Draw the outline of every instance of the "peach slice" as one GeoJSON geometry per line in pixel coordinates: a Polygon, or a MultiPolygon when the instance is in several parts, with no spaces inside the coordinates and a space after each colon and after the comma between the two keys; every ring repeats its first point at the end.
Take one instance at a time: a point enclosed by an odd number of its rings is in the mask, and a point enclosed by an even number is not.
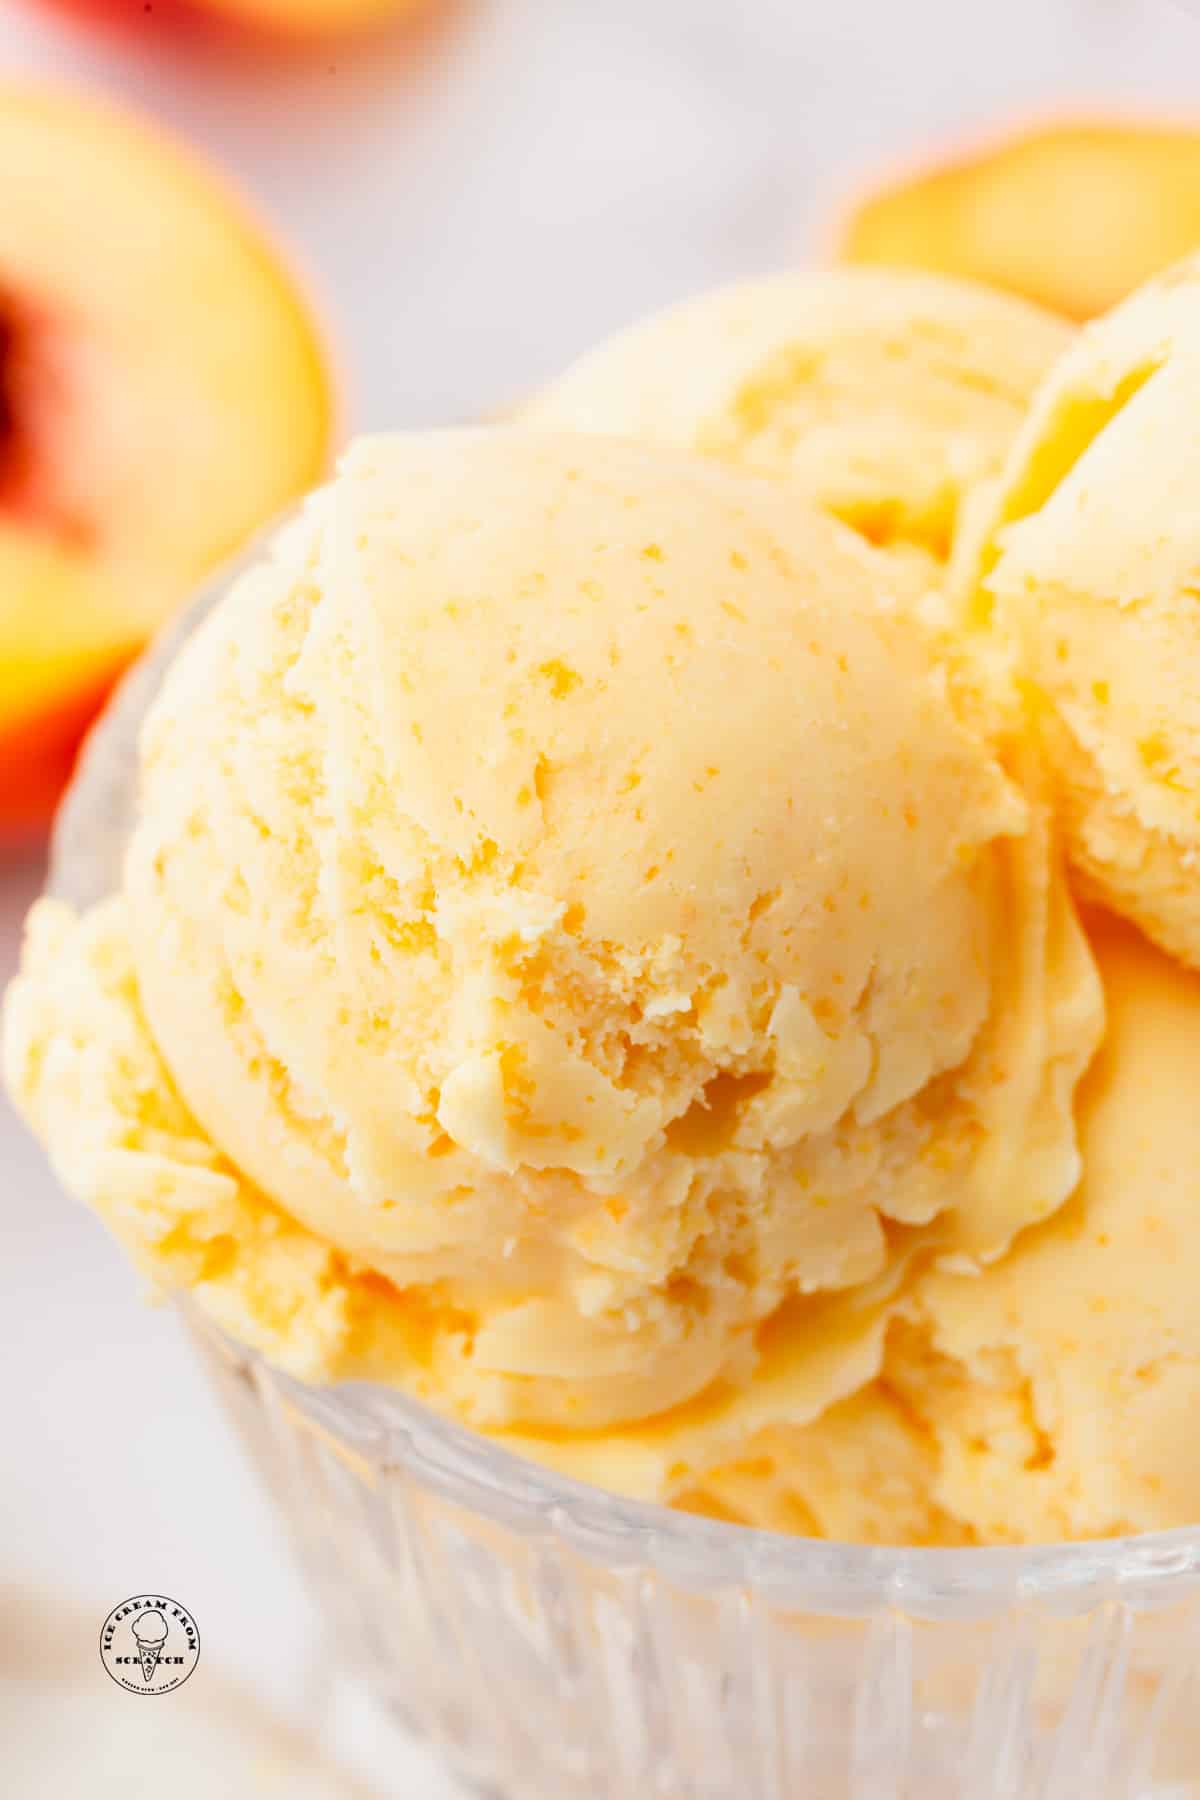
{"type": "Polygon", "coordinates": [[[1015,292],[1081,321],[1108,310],[1137,285],[1200,244],[1200,132],[1162,123],[1076,120],[1037,127],[886,186],[860,203],[846,222],[839,251],[843,260],[909,266],[966,276],[1015,292]]]}
{"type": "Polygon", "coordinates": [[[0,573],[0,838],[45,818],[90,712],[113,678],[200,575],[323,473],[331,440],[332,393],[314,320],[270,248],[219,183],[157,131],[85,98],[0,87],[0,573]]]}

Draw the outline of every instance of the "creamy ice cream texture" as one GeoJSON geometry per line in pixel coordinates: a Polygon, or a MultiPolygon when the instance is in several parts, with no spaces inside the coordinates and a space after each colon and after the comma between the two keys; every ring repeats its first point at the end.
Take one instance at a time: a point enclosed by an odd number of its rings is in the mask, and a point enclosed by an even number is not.
{"type": "Polygon", "coordinates": [[[1108,1008],[1107,1038],[1080,1096],[1084,1180],[1066,1207],[1024,1237],[1004,1261],[976,1277],[935,1271],[923,1276],[890,1328],[881,1378],[797,1433],[770,1428],[753,1437],[689,1499],[700,1508],[767,1526],[854,1539],[949,1543],[1033,1541],[1161,1529],[1196,1521],[1200,1504],[1200,1446],[1191,1427],[1200,1403],[1200,1317],[1195,1302],[1196,1171],[1200,1164],[1200,1121],[1195,1102],[1196,1041],[1200,1030],[1200,983],[1121,924],[1092,920],[1108,1008]]]}
{"type": "Polygon", "coordinates": [[[1072,340],[1071,328],[1036,307],[971,283],[904,271],[837,269],[779,275],[703,295],[638,324],[592,351],[532,402],[525,417],[535,428],[591,431],[690,450],[774,472],[875,543],[902,552],[932,580],[950,552],[964,503],[981,481],[997,472],[1039,382],[1072,340]]]}
{"type": "Polygon", "coordinates": [[[1200,960],[1200,653],[1200,258],[1194,258],[1149,285],[1081,334],[1043,384],[989,504],[976,518],[974,546],[963,562],[971,584],[970,621],[995,633],[1035,693],[1044,749],[1078,882],[1087,895],[1135,921],[1163,946],[1195,967],[1200,960]]]}
{"type": "Polygon", "coordinates": [[[912,615],[904,571],[771,478],[627,442],[500,430],[367,442],[179,657],[144,732],[142,814],[122,894],[80,920],[55,902],[37,908],[6,1022],[7,1078],[70,1186],[97,1208],[157,1285],[188,1288],[217,1320],[304,1377],[392,1380],[460,1417],[631,1491],[666,1494],[675,1464],[710,1468],[745,1431],[804,1422],[872,1379],[914,1260],[932,1255],[978,1268],[1062,1204],[1079,1176],[1071,1098],[1101,1029],[1095,973],[1048,839],[1046,811],[1019,744],[987,744],[960,713],[957,685],[912,615]]]}

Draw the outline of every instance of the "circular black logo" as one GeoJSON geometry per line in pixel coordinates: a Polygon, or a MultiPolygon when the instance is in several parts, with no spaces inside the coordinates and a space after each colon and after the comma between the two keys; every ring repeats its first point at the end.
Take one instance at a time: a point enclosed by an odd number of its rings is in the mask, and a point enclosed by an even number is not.
{"type": "Polygon", "coordinates": [[[104,1622],[100,1638],[101,1661],[110,1677],[128,1692],[144,1695],[163,1694],[181,1686],[193,1673],[199,1657],[199,1635],[191,1614],[176,1602],[160,1595],[148,1594],[131,1597],[112,1610],[104,1622]]]}

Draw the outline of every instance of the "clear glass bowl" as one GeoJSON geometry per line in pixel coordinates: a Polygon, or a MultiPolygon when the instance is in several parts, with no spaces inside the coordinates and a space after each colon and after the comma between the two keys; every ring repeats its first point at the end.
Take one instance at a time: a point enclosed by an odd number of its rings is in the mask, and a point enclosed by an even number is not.
{"type": "MultiPolygon", "coordinates": [[[[873,1549],[781,1537],[622,1500],[525,1463],[394,1391],[358,1384],[318,1391],[285,1377],[193,1315],[194,1332],[229,1411],[275,1497],[331,1637],[332,1659],[359,1681],[380,1709],[429,1735],[464,1776],[516,1800],[643,1800],[671,1796],[710,1800],[1179,1800],[1200,1798],[1200,1529],[1095,1544],[988,1550],[873,1549]]],[[[135,801],[135,732],[170,656],[228,583],[227,570],[127,678],[88,744],[56,830],[52,888],[81,906],[113,890],[135,801]]]]}

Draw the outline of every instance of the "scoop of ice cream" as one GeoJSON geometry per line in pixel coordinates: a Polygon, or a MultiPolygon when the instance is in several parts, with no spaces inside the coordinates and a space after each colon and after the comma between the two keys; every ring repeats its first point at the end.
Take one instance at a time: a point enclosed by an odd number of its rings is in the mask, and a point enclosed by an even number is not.
{"type": "Polygon", "coordinates": [[[1193,258],[1084,331],[1051,373],[1016,443],[988,512],[978,521],[973,622],[994,625],[1041,698],[1041,730],[1071,855],[1086,892],[1142,925],[1159,943],[1192,964],[1200,963],[1200,691],[1192,673],[1200,660],[1200,260],[1193,258]]]}
{"type": "Polygon", "coordinates": [[[1200,983],[1119,923],[1097,920],[1095,934],[1110,1021],[1103,1049],[1081,1092],[1081,1131],[1085,1174],[1079,1190],[1053,1219],[1025,1235],[1005,1260],[975,1277],[936,1272],[924,1277],[888,1339],[882,1381],[833,1409],[806,1432],[766,1431],[750,1439],[701,1488],[692,1503],[757,1523],[846,1538],[940,1542],[1028,1542],[1168,1529],[1200,1518],[1200,1451],[1193,1426],[1200,1404],[1200,1318],[1196,1306],[1196,1189],[1200,1134],[1195,1095],[1200,1066],[1200,983]]]}
{"type": "Polygon", "coordinates": [[[1047,843],[1045,811],[955,713],[954,691],[897,592],[897,568],[771,480],[631,444],[496,432],[370,442],[181,655],[143,734],[143,809],[122,898],[80,922],[55,905],[37,914],[6,1024],[9,1080],[65,1172],[163,1284],[189,1286],[221,1322],[306,1376],[360,1374],[397,1381],[476,1424],[596,1428],[662,1413],[768,1355],[756,1328],[782,1304],[800,1306],[820,1404],[870,1375],[884,1307],[916,1241],[987,1259],[1063,1200],[1078,1175],[1070,1099],[1099,1029],[1093,970],[1047,843]],[[836,1296],[861,1303],[848,1325],[836,1296]]]}
{"type": "Polygon", "coordinates": [[[132,1621],[132,1630],[140,1648],[152,1648],[161,1646],[168,1634],[168,1628],[165,1620],[159,1611],[152,1609],[145,1612],[137,1614],[132,1621]]]}
{"type": "Polygon", "coordinates": [[[529,406],[526,418],[537,427],[598,432],[695,450],[787,476],[810,498],[877,543],[924,552],[928,573],[948,555],[963,497],[998,468],[1038,382],[1071,341],[1071,329],[1042,310],[975,284],[902,271],[842,269],[780,275],[701,296],[637,325],[588,354],[529,406]]]}

